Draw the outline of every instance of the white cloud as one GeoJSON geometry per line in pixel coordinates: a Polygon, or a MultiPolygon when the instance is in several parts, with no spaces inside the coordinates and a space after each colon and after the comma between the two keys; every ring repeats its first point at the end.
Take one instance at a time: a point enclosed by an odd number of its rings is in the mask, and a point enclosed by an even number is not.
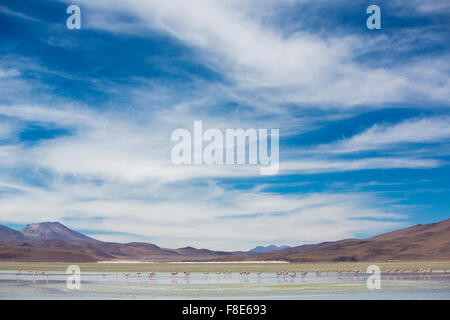
{"type": "Polygon", "coordinates": [[[20,75],[20,72],[18,70],[14,69],[0,69],[0,78],[5,78],[14,77],[20,75]]]}
{"type": "Polygon", "coordinates": [[[203,62],[235,81],[237,90],[242,94],[253,94],[273,103],[283,103],[287,102],[325,104],[336,106],[349,106],[361,104],[375,105],[386,102],[407,100],[413,94],[420,98],[438,101],[449,101],[449,81],[448,72],[442,72],[439,63],[430,64],[429,60],[437,59],[441,61],[446,58],[429,57],[411,62],[406,65],[399,63],[389,68],[363,66],[355,60],[361,52],[379,51],[384,44],[393,45],[388,41],[382,42],[374,40],[371,43],[356,35],[322,37],[302,30],[287,36],[272,26],[257,18],[263,7],[269,9],[274,5],[269,2],[227,1],[172,1],[168,2],[163,0],[145,1],[82,1],[94,17],[107,14],[112,16],[108,19],[89,19],[88,27],[105,29],[114,32],[136,32],[144,35],[143,27],[160,30],[193,47],[200,49],[199,55],[203,62]],[[127,25],[117,24],[117,15],[125,12],[135,18],[138,22],[127,25]],[[426,73],[416,72],[426,69],[426,73]]]}
{"type": "Polygon", "coordinates": [[[0,121],[0,141],[3,140],[5,140],[9,138],[15,133],[16,129],[14,125],[5,121],[0,121]]]}
{"type": "Polygon", "coordinates": [[[405,14],[411,15],[411,9],[421,13],[450,12],[450,5],[448,1],[444,0],[423,1],[419,0],[413,0],[406,2],[397,0],[396,2],[397,6],[402,7],[406,7],[410,10],[405,10],[405,14]]]}
{"type": "Polygon", "coordinates": [[[399,144],[416,143],[434,143],[445,142],[450,139],[450,118],[447,116],[439,117],[417,118],[407,120],[393,125],[377,124],[361,133],[334,143],[317,147],[314,151],[318,153],[323,152],[338,153],[336,154],[357,152],[371,150],[387,149],[399,144]]]}
{"type": "MultiPolygon", "coordinates": [[[[20,106],[0,107],[0,115],[6,115],[28,121],[36,121],[54,123],[71,128],[72,135],[46,140],[32,146],[18,145],[7,145],[1,147],[3,165],[49,170],[63,176],[71,175],[86,179],[96,178],[109,181],[119,180],[138,183],[152,180],[157,184],[201,178],[260,177],[259,166],[198,166],[194,165],[175,166],[170,159],[171,149],[175,143],[170,141],[171,132],[181,124],[166,120],[167,112],[153,112],[148,119],[135,115],[129,116],[111,111],[102,113],[70,107],[54,109],[37,106],[20,106]]],[[[366,132],[338,143],[324,146],[298,153],[294,158],[280,159],[280,174],[333,172],[342,171],[388,168],[432,168],[444,165],[441,161],[430,158],[423,159],[411,157],[385,157],[354,159],[333,159],[326,157],[326,153],[346,152],[350,147],[355,150],[378,147],[384,144],[405,141],[428,141],[439,138],[441,140],[450,135],[445,119],[429,119],[403,123],[393,127],[385,127],[376,130],[370,129],[366,132]]],[[[296,148],[285,150],[287,154],[295,154],[296,148]]],[[[211,124],[217,123],[217,119],[212,118],[211,124]]]]}
{"type": "Polygon", "coordinates": [[[0,12],[2,12],[4,14],[18,18],[19,18],[32,21],[39,21],[39,20],[35,18],[28,15],[24,14],[20,12],[14,11],[6,7],[7,6],[0,5],[0,12]]]}
{"type": "Polygon", "coordinates": [[[424,159],[385,157],[379,157],[375,158],[350,159],[340,160],[326,160],[316,159],[291,161],[285,162],[280,165],[280,170],[281,174],[296,173],[316,173],[337,172],[352,171],[376,169],[382,169],[403,168],[414,169],[435,168],[443,165],[443,162],[433,159],[424,159]]]}

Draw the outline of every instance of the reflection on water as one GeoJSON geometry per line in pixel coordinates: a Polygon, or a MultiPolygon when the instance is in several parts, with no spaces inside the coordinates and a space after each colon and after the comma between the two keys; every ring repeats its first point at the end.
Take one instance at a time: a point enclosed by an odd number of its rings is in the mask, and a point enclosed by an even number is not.
{"type": "Polygon", "coordinates": [[[381,277],[382,290],[369,290],[366,286],[367,274],[358,272],[291,273],[287,272],[271,273],[233,273],[229,272],[211,273],[204,272],[180,273],[146,273],[142,272],[128,273],[107,272],[103,273],[85,272],[81,274],[81,290],[70,290],[66,288],[67,273],[31,271],[0,271],[0,299],[109,299],[113,298],[128,299],[193,299],[198,298],[207,299],[211,298],[228,299],[241,298],[262,299],[266,298],[277,299],[450,299],[450,274],[436,272],[427,274],[413,272],[391,273],[383,273],[381,277]]]}

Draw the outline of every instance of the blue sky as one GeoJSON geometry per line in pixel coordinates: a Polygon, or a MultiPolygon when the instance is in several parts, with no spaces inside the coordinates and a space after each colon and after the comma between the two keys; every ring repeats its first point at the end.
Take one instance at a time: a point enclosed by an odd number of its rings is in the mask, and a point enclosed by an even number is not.
{"type": "Polygon", "coordinates": [[[82,30],[66,29],[68,1],[3,1],[0,6],[0,223],[17,228],[31,222],[57,221],[101,239],[115,241],[147,241],[169,247],[195,246],[226,250],[248,249],[257,245],[280,244],[295,245],[355,237],[364,237],[418,223],[427,223],[449,218],[450,135],[449,88],[450,7],[446,1],[380,1],[382,30],[367,30],[365,10],[371,1],[179,1],[80,1],[82,30]],[[261,176],[253,166],[175,166],[170,162],[171,132],[178,128],[192,129],[194,120],[202,120],[205,128],[280,128],[280,173],[274,176],[261,176]]]}

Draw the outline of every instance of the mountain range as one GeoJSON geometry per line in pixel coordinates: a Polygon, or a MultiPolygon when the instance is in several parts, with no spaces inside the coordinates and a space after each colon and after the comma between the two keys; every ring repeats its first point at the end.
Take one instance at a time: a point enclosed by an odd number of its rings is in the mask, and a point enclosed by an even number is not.
{"type": "Polygon", "coordinates": [[[126,244],[100,241],[87,236],[79,232],[70,229],[58,222],[43,222],[28,225],[19,231],[0,225],[0,260],[21,261],[53,261],[64,262],[68,261],[81,262],[93,262],[103,260],[131,259],[169,261],[212,259],[231,253],[189,247],[170,249],[161,248],[154,244],[137,242],[132,242],[126,244]]]}
{"type": "Polygon", "coordinates": [[[0,261],[59,262],[93,262],[105,260],[138,260],[161,261],[240,261],[245,260],[265,261],[282,260],[294,262],[345,261],[431,260],[450,260],[450,218],[436,223],[416,225],[411,227],[394,231],[365,239],[350,239],[289,247],[270,245],[266,247],[259,246],[247,252],[241,251],[228,252],[186,247],[175,249],[162,248],[152,243],[133,242],[124,244],[120,243],[99,241],[76,231],[70,229],[58,222],[47,222],[31,224],[18,231],[5,226],[0,225],[0,261]]]}

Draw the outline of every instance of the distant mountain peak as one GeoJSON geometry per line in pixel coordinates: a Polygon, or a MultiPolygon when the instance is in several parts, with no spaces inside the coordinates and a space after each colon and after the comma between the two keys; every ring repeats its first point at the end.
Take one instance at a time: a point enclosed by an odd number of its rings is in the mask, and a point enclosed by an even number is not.
{"type": "Polygon", "coordinates": [[[98,241],[94,239],[80,233],[76,231],[70,229],[64,225],[58,222],[43,222],[37,223],[29,224],[24,228],[19,231],[26,237],[31,239],[50,240],[60,240],[72,242],[75,241],[98,241]]]}
{"type": "Polygon", "coordinates": [[[262,253],[276,251],[286,249],[291,247],[287,246],[277,246],[273,244],[266,246],[258,246],[250,250],[249,251],[249,252],[254,253],[262,253]]]}
{"type": "Polygon", "coordinates": [[[3,241],[12,241],[25,240],[26,238],[23,234],[15,230],[5,226],[1,225],[0,226],[0,240],[3,241]]]}

